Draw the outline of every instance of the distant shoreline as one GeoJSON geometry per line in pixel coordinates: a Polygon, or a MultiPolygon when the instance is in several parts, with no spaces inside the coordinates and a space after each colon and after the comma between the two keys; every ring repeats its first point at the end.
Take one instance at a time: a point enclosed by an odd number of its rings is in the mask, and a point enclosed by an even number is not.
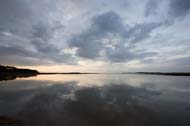
{"type": "Polygon", "coordinates": [[[161,75],[165,76],[163,75],[170,76],[190,76],[190,73],[186,73],[176,72],[170,72],[172,73],[168,72],[164,73],[166,72],[135,72],[133,73],[120,73],[123,74],[137,74],[150,75],[161,75]]]}
{"type": "Polygon", "coordinates": [[[11,66],[6,66],[0,65],[0,81],[15,80],[13,79],[20,78],[24,78],[34,76],[36,76],[40,73],[36,70],[26,69],[22,69],[11,66]]]}
{"type": "Polygon", "coordinates": [[[37,73],[40,75],[47,74],[45,75],[50,74],[107,74],[105,73],[88,73],[76,72],[72,72],[58,73],[54,72],[56,73],[52,72],[52,73],[41,72],[37,73]]]}
{"type": "Polygon", "coordinates": [[[48,75],[57,74],[137,74],[152,75],[160,75],[175,76],[190,76],[190,73],[185,73],[173,72],[169,73],[155,72],[133,72],[119,73],[87,73],[73,72],[58,73],[48,73],[42,72],[44,73],[38,73],[38,75],[46,75],[50,74],[48,75]]]}
{"type": "Polygon", "coordinates": [[[101,73],[95,72],[97,73],[93,73],[83,72],[85,73],[79,72],[65,72],[61,73],[55,72],[39,72],[36,70],[26,69],[22,69],[10,66],[6,66],[0,65],[0,81],[2,80],[6,81],[7,80],[13,80],[17,78],[23,78],[35,76],[40,75],[51,75],[55,74],[70,75],[92,74],[134,74],[151,75],[155,75],[172,76],[190,76],[190,73],[174,72],[132,72],[116,73],[101,73]]]}

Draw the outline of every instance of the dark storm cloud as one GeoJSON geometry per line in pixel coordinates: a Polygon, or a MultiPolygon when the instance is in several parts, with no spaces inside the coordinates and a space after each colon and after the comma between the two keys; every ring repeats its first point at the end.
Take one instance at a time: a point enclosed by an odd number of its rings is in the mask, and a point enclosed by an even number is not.
{"type": "Polygon", "coordinates": [[[146,4],[145,11],[145,16],[156,15],[158,12],[159,14],[160,9],[159,11],[158,8],[161,4],[162,2],[166,2],[170,3],[168,5],[168,9],[164,8],[165,9],[164,11],[168,14],[168,18],[173,18],[171,19],[175,18],[174,19],[178,17],[182,17],[186,16],[189,12],[190,8],[190,1],[188,0],[170,0],[162,1],[164,0],[159,1],[155,0],[148,0],[146,4]]]}
{"type": "Polygon", "coordinates": [[[121,34],[121,35],[125,34],[125,27],[122,22],[120,17],[115,13],[113,11],[107,12],[100,15],[95,16],[92,20],[92,24],[91,24],[90,28],[78,35],[72,37],[71,42],[69,43],[71,47],[76,47],[78,48],[77,53],[78,56],[92,59],[96,58],[100,56],[100,52],[104,47],[104,46],[101,40],[109,34],[121,34]]]}
{"type": "Polygon", "coordinates": [[[170,7],[169,14],[174,17],[179,17],[184,16],[189,13],[190,7],[190,0],[170,0],[170,5],[169,3],[170,7]]]}
{"type": "Polygon", "coordinates": [[[135,54],[138,52],[130,52],[133,46],[128,47],[124,45],[127,43],[133,45],[145,39],[150,37],[149,34],[155,29],[161,25],[161,23],[138,24],[132,27],[127,26],[129,25],[124,24],[122,18],[116,13],[112,11],[110,11],[105,13],[98,15],[93,18],[92,19],[92,23],[90,27],[85,31],[78,35],[74,35],[70,42],[70,46],[72,47],[76,47],[78,48],[77,53],[78,56],[90,59],[99,58],[100,58],[101,52],[102,51],[104,51],[106,56],[107,60],[114,62],[120,62],[129,61],[133,59],[141,57],[142,58],[149,56],[149,53],[143,52],[139,55],[140,54],[135,54]],[[111,34],[113,36],[111,37],[119,36],[121,40],[120,42],[119,42],[115,45],[111,44],[112,47],[106,47],[109,46],[102,41],[110,37],[111,34]]]}
{"type": "Polygon", "coordinates": [[[99,15],[96,15],[92,20],[92,24],[91,28],[94,29],[96,30],[94,31],[101,31],[101,34],[99,33],[95,33],[98,34],[102,35],[102,36],[109,33],[119,34],[123,35],[126,32],[124,23],[123,23],[121,18],[118,14],[113,11],[110,11],[99,15]]]}

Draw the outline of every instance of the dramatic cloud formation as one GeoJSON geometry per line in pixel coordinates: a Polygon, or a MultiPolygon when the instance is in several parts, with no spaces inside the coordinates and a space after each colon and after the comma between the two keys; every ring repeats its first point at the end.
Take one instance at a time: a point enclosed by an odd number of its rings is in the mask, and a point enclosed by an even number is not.
{"type": "Polygon", "coordinates": [[[92,23],[90,27],[86,30],[78,35],[74,36],[71,40],[70,45],[78,48],[77,53],[78,56],[92,59],[105,56],[105,59],[110,60],[114,62],[120,62],[129,60],[137,58],[143,58],[147,56],[150,56],[150,54],[157,54],[153,52],[149,53],[142,51],[140,53],[137,51],[130,52],[132,51],[135,45],[134,44],[143,40],[150,37],[149,35],[151,31],[160,26],[160,23],[139,24],[135,24],[135,26],[131,27],[129,27],[126,23],[125,25],[120,17],[120,16],[115,13],[111,11],[110,11],[97,16],[92,18],[92,23]],[[104,56],[103,53],[101,56],[101,52],[104,52],[104,56]]]}
{"type": "Polygon", "coordinates": [[[170,15],[175,17],[187,15],[190,9],[190,1],[188,0],[170,0],[170,8],[169,13],[170,15]]]}
{"type": "Polygon", "coordinates": [[[105,68],[108,71],[112,70],[112,67],[118,68],[113,71],[130,70],[128,71],[152,70],[162,71],[166,66],[168,71],[186,71],[190,70],[189,62],[190,56],[190,39],[189,35],[190,31],[188,27],[190,24],[190,0],[184,0],[117,0],[119,1],[111,0],[90,1],[84,0],[58,0],[54,1],[48,0],[13,0],[0,0],[0,63],[3,64],[23,66],[53,66],[57,65],[62,66],[71,66],[80,68],[85,71],[84,67],[90,71],[91,67],[96,67],[98,71],[105,68]],[[152,69],[147,68],[151,66],[152,69]]]}

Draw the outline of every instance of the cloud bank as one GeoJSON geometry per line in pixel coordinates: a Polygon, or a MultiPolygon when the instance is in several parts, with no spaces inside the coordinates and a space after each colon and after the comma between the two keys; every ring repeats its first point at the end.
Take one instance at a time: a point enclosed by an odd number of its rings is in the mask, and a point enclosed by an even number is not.
{"type": "Polygon", "coordinates": [[[50,65],[76,65],[80,66],[82,62],[101,62],[104,64],[124,64],[125,67],[130,64],[135,62],[139,66],[145,69],[150,65],[154,68],[165,67],[157,64],[168,64],[165,66],[173,66],[170,68],[179,71],[184,69],[183,67],[190,69],[188,62],[190,58],[190,54],[189,50],[190,46],[190,39],[189,34],[190,30],[187,28],[190,24],[190,0],[162,0],[158,1],[152,0],[129,0],[107,1],[109,0],[91,1],[81,0],[80,2],[76,0],[55,0],[57,1],[43,0],[39,1],[35,0],[0,0],[0,54],[1,64],[19,65],[23,66],[50,65]],[[182,59],[183,64],[179,65],[182,59]]]}

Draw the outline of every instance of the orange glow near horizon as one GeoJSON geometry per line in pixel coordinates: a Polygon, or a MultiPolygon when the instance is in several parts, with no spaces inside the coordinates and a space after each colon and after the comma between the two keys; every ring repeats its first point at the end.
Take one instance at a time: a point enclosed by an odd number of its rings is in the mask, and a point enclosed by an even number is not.
{"type": "Polygon", "coordinates": [[[130,71],[129,67],[134,69],[143,67],[142,64],[137,63],[139,62],[120,63],[110,63],[99,61],[100,62],[88,61],[81,61],[76,65],[63,65],[65,64],[59,65],[51,65],[33,66],[17,66],[15,67],[21,68],[25,68],[37,70],[40,72],[47,72],[51,73],[55,72],[59,73],[70,72],[81,72],[98,73],[112,73],[123,72],[130,71]]]}
{"type": "Polygon", "coordinates": [[[48,72],[46,73],[51,72],[57,72],[59,73],[64,72],[62,73],[67,72],[103,72],[105,71],[101,69],[96,67],[92,68],[93,67],[83,67],[79,66],[75,65],[77,66],[72,65],[74,66],[64,65],[57,65],[53,66],[15,66],[19,68],[24,68],[38,70],[40,72],[48,72]]]}

